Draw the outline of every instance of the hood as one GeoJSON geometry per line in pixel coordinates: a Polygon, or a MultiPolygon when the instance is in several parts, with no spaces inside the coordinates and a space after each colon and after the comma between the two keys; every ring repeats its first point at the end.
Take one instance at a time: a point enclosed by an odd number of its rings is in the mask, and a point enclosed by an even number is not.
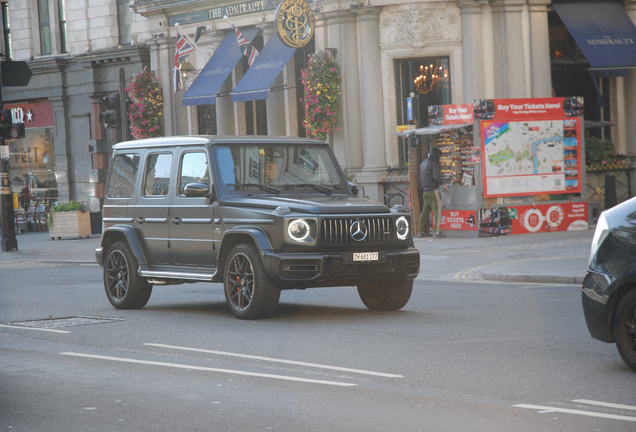
{"type": "Polygon", "coordinates": [[[228,196],[223,199],[220,204],[224,206],[249,207],[255,207],[273,210],[278,207],[287,207],[293,212],[316,214],[357,214],[390,213],[390,210],[384,205],[372,200],[364,198],[358,198],[341,195],[286,195],[281,195],[233,196],[228,196]]]}

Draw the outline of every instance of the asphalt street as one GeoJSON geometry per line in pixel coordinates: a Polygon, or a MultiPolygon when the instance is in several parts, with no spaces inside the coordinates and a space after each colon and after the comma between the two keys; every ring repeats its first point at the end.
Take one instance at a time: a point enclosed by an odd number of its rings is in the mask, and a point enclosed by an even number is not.
{"type": "Polygon", "coordinates": [[[156,288],[146,308],[130,311],[115,310],[106,300],[101,281],[101,268],[95,265],[90,254],[98,242],[98,238],[50,240],[41,234],[20,235],[18,252],[0,254],[0,431],[120,430],[293,431],[395,431],[633,431],[636,420],[635,374],[623,364],[614,346],[594,341],[588,335],[581,308],[580,285],[527,281],[531,271],[554,259],[571,266],[571,273],[550,275],[576,277],[576,267],[585,267],[592,231],[541,237],[513,236],[506,238],[415,240],[422,254],[422,272],[415,284],[413,296],[403,310],[386,314],[365,309],[354,288],[313,289],[283,292],[274,318],[256,321],[238,321],[227,309],[220,284],[193,284],[156,288]],[[486,273],[501,279],[525,276],[525,281],[489,280],[486,273]]]}

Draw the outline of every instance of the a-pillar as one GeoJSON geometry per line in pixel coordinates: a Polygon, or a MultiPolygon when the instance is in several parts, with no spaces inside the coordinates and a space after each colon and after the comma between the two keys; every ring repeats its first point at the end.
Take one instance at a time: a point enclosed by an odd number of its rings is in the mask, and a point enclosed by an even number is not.
{"type": "MultiPolygon", "coordinates": [[[[232,135],[236,133],[235,128],[234,109],[232,99],[230,93],[233,89],[233,85],[232,74],[229,74],[228,76],[217,92],[217,97],[215,97],[217,130],[217,135],[232,135]]],[[[213,44],[216,50],[225,36],[225,32],[220,30],[213,35],[213,44]]]]}
{"type": "Polygon", "coordinates": [[[483,0],[460,0],[459,6],[462,10],[462,41],[463,63],[463,85],[464,103],[471,103],[476,99],[482,99],[486,97],[485,92],[485,80],[484,57],[483,41],[482,18],[482,10],[485,3],[483,0]]]}
{"type": "Polygon", "coordinates": [[[493,19],[493,46],[495,55],[494,66],[495,98],[522,98],[527,97],[526,88],[526,70],[525,65],[522,23],[522,15],[526,0],[490,0],[493,19]]]}
{"type": "MultiPolygon", "coordinates": [[[[281,136],[286,134],[286,123],[284,91],[283,90],[284,86],[283,73],[281,72],[273,82],[268,93],[268,98],[266,101],[267,125],[267,134],[271,136],[281,136]]],[[[272,24],[270,24],[262,27],[264,45],[268,43],[269,39],[274,35],[275,30],[272,24]]]]}
{"type": "Polygon", "coordinates": [[[552,97],[550,53],[549,48],[548,7],[551,2],[550,0],[528,0],[528,6],[530,26],[530,61],[532,97],[552,97]]]}
{"type": "Polygon", "coordinates": [[[386,155],[384,127],[384,112],[380,50],[379,12],[383,9],[375,7],[368,7],[357,10],[357,37],[359,52],[359,60],[362,116],[363,150],[364,166],[360,177],[363,183],[368,183],[367,194],[373,199],[379,199],[384,194],[380,192],[380,187],[377,183],[381,180],[380,176],[384,174],[386,169],[386,155]]]}

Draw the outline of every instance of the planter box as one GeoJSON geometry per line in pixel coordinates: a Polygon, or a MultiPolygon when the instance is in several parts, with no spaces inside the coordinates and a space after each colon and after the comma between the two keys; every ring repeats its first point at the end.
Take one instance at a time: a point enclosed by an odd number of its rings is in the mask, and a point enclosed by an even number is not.
{"type": "Polygon", "coordinates": [[[52,241],[56,236],[59,240],[63,236],[76,236],[80,237],[85,236],[88,238],[91,234],[91,230],[90,213],[85,211],[76,211],[72,212],[60,212],[52,213],[52,222],[49,227],[49,231],[52,241]]]}

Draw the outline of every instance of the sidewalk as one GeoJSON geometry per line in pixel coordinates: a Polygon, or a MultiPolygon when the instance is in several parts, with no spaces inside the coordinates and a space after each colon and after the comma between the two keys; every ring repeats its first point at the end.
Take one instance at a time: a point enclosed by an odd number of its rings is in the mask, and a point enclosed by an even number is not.
{"type": "MultiPolygon", "coordinates": [[[[421,268],[419,278],[434,279],[469,280],[485,280],[514,282],[582,284],[586,270],[594,229],[580,231],[545,233],[476,238],[414,239],[415,245],[421,253],[421,268]]],[[[92,235],[89,239],[67,238],[51,241],[47,233],[31,233],[17,235],[18,251],[8,252],[0,252],[0,262],[59,262],[83,264],[96,264],[94,250],[99,247],[100,235],[92,235]]]]}

